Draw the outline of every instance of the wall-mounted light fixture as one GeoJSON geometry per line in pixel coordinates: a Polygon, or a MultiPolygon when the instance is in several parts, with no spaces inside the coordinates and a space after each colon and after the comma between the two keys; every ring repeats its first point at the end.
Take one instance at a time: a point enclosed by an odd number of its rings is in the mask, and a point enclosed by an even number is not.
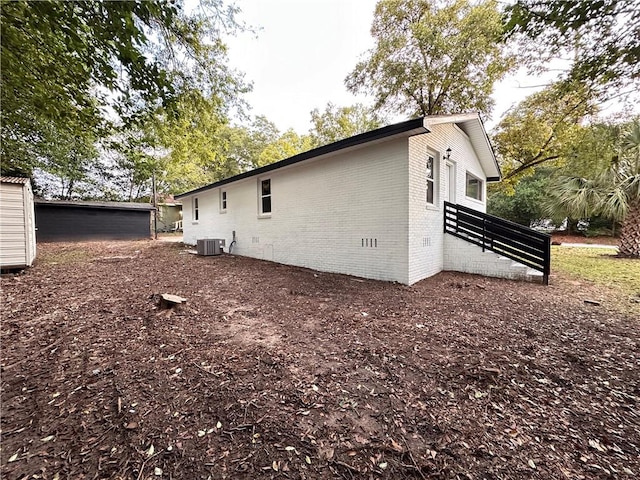
{"type": "Polygon", "coordinates": [[[446,150],[446,154],[444,158],[447,160],[450,160],[451,148],[447,148],[446,150]]]}

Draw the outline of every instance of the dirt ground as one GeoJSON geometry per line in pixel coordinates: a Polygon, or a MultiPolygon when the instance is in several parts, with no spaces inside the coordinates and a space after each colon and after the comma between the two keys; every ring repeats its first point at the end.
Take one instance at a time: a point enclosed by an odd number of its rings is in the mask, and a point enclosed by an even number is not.
{"type": "Polygon", "coordinates": [[[553,275],[548,287],[446,272],[410,287],[312,271],[234,256],[200,257],[186,253],[181,244],[146,241],[40,245],[38,263],[23,274],[2,276],[1,429],[1,477],[8,479],[326,479],[562,479],[637,478],[640,472],[640,320],[609,308],[606,292],[553,275]],[[155,294],[172,293],[188,298],[177,310],[159,310],[155,294]]]}
{"type": "Polygon", "coordinates": [[[617,246],[619,242],[619,239],[614,237],[608,236],[588,237],[581,235],[566,235],[562,233],[554,233],[552,236],[552,241],[556,244],[578,243],[583,244],[589,244],[606,245],[617,246]]]}

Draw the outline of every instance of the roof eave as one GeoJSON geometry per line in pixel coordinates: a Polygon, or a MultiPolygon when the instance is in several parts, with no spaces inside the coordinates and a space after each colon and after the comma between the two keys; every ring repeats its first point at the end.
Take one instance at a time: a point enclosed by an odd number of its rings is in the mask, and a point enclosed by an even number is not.
{"type": "Polygon", "coordinates": [[[367,144],[376,141],[384,139],[390,139],[399,135],[409,136],[421,133],[428,133],[429,131],[425,125],[424,118],[422,117],[384,127],[332,143],[259,168],[245,172],[199,188],[180,194],[174,196],[175,199],[179,199],[228,184],[233,182],[260,175],[292,165],[333,153],[367,144]]]}
{"type": "Polygon", "coordinates": [[[502,181],[502,173],[492,144],[489,138],[483,121],[479,113],[478,115],[478,119],[482,127],[484,133],[484,137],[487,145],[490,151],[497,174],[497,176],[488,177],[486,181],[497,182],[502,181]],[[490,177],[493,180],[489,180],[490,177]]]}
{"type": "Polygon", "coordinates": [[[144,211],[150,211],[155,210],[154,206],[150,204],[140,203],[133,203],[128,204],[124,203],[120,204],[96,203],[85,201],[64,201],[48,200],[36,198],[34,201],[35,205],[74,208],[104,209],[115,210],[144,211]]]}

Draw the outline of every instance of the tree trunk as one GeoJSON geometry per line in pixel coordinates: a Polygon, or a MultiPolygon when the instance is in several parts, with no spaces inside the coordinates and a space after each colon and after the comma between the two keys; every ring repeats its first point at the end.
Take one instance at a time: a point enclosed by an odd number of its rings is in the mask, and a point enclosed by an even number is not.
{"type": "Polygon", "coordinates": [[[578,221],[578,220],[568,217],[567,220],[567,230],[566,228],[567,235],[574,235],[578,233],[578,227],[577,229],[578,221]]]}
{"type": "Polygon", "coordinates": [[[129,182],[129,190],[128,201],[131,202],[132,200],[133,191],[134,185],[134,181],[132,177],[129,182]]]}
{"type": "Polygon", "coordinates": [[[623,222],[619,244],[619,254],[622,256],[640,258],[640,199],[635,199],[629,204],[629,208],[626,216],[623,222]]]}

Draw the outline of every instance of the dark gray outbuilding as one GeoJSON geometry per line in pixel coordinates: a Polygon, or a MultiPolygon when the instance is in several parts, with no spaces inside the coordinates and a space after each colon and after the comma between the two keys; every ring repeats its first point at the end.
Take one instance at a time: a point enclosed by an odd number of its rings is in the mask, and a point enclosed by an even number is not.
{"type": "Polygon", "coordinates": [[[151,219],[154,208],[151,204],[137,203],[110,202],[60,201],[52,201],[36,199],[35,204],[36,229],[36,238],[38,242],[78,241],[97,240],[135,240],[151,238],[151,219]]]}

